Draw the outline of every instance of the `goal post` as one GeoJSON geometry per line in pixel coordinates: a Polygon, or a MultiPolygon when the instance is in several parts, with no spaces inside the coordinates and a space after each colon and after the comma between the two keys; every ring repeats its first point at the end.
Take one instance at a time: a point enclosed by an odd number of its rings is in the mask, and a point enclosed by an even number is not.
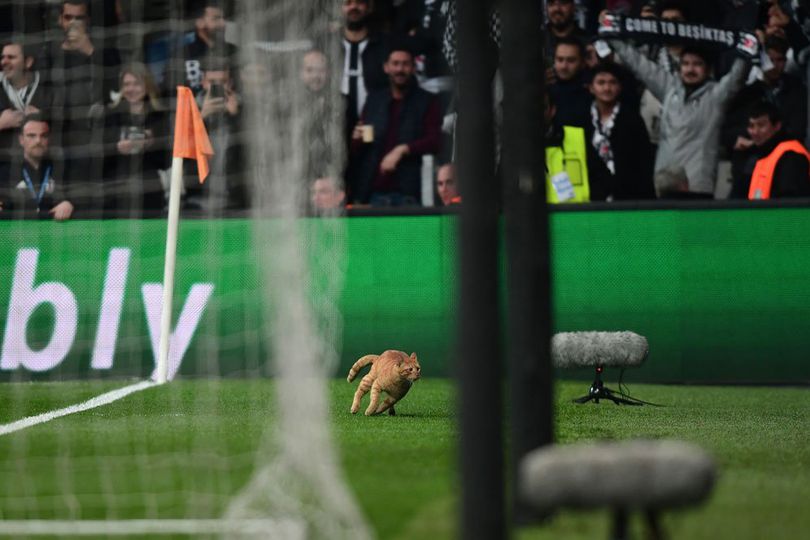
{"type": "Polygon", "coordinates": [[[0,222],[4,242],[0,273],[10,294],[2,307],[4,319],[0,424],[0,535],[149,536],[168,534],[249,538],[371,538],[373,534],[346,483],[330,426],[329,385],[339,361],[342,327],[339,305],[345,274],[345,222],[338,211],[317,222],[309,218],[308,205],[313,139],[320,136],[319,174],[340,178],[344,165],[341,98],[337,70],[341,39],[331,30],[340,6],[332,0],[246,0],[223,4],[193,2],[201,11],[187,9],[174,0],[166,17],[148,15],[152,2],[135,0],[108,14],[104,2],[46,3],[42,24],[15,17],[12,38],[24,34],[26,47],[34,40],[49,57],[41,78],[88,82],[86,95],[76,87],[56,89],[60,100],[51,111],[51,159],[70,163],[69,178],[55,167],[52,185],[76,195],[75,214],[59,223],[23,219],[0,222]],[[187,75],[209,132],[213,152],[209,179],[200,187],[192,161],[170,156],[177,102],[171,84],[187,75]],[[322,94],[308,95],[300,78],[302,56],[315,48],[334,70],[322,94]],[[194,57],[197,22],[210,15],[224,16],[227,24],[212,23],[212,54],[194,57]],[[154,215],[143,210],[168,170],[168,216],[160,202],[154,215]],[[116,48],[119,63],[100,66],[80,56],[89,42],[111,63],[116,48]],[[140,189],[138,205],[126,197],[136,187],[140,189]]]}

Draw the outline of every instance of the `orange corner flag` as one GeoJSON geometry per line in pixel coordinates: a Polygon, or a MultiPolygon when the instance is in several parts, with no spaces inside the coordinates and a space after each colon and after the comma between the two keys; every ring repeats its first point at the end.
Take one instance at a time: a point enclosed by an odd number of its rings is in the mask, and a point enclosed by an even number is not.
{"type": "Polygon", "coordinates": [[[204,182],[209,173],[208,158],[214,154],[204,123],[191,91],[188,87],[177,86],[177,104],[175,128],[173,151],[173,157],[196,159],[200,183],[204,182]]]}

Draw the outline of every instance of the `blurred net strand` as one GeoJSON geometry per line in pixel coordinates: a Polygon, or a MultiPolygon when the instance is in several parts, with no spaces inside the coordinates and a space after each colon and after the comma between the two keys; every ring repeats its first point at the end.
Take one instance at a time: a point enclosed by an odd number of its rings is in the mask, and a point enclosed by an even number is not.
{"type": "Polygon", "coordinates": [[[312,40],[304,39],[299,40],[281,41],[260,41],[255,43],[254,46],[259,50],[272,53],[287,52],[304,52],[313,48],[314,44],[312,40]]]}
{"type": "Polygon", "coordinates": [[[22,520],[0,521],[0,535],[46,535],[69,536],[79,535],[96,536],[123,536],[161,534],[210,535],[261,534],[263,538],[270,540],[303,540],[308,538],[306,525],[299,521],[288,519],[241,519],[237,520],[219,519],[133,519],[131,520],[22,520]]]}
{"type": "MultiPolygon", "coordinates": [[[[263,66],[273,75],[258,104],[245,99],[245,123],[252,128],[250,172],[252,176],[255,250],[263,271],[265,308],[264,331],[273,347],[262,360],[262,373],[274,373],[278,414],[272,416],[254,394],[246,397],[245,415],[264,418],[264,438],[255,449],[252,474],[232,489],[228,484],[225,509],[214,502],[190,503],[182,496],[196,489],[218,495],[216,482],[228,483],[227,476],[180,477],[165,487],[138,481],[116,485],[118,470],[124,463],[142,475],[161,468],[146,437],[135,437],[123,456],[106,455],[110,430],[101,429],[91,435],[92,457],[68,452],[81,431],[67,423],[55,423],[55,436],[65,453],[60,456],[55,515],[61,518],[76,516],[77,520],[0,520],[0,535],[126,535],[183,534],[248,538],[320,538],[362,540],[374,536],[348,487],[331,433],[327,378],[337,362],[342,322],[338,305],[345,275],[345,224],[340,220],[326,220],[310,227],[304,222],[308,189],[305,173],[310,133],[304,120],[311,104],[299,85],[300,54],[320,43],[332,66],[337,66],[341,40],[326,32],[340,5],[332,0],[247,0],[239,38],[242,54],[249,63],[263,66]],[[74,476],[82,464],[91,462],[94,485],[90,500],[74,476]],[[168,510],[170,520],[160,516],[166,500],[171,507],[171,495],[183,500],[182,506],[168,510]],[[146,519],[116,519],[130,515],[133,508],[146,519]],[[313,247],[321,245],[328,248],[318,253],[313,247]],[[280,30],[271,37],[270,26],[280,30]],[[198,519],[223,515],[223,519],[198,519]]],[[[340,178],[344,157],[338,77],[332,77],[322,122],[333,150],[321,165],[326,173],[340,178]]],[[[31,503],[8,517],[40,517],[50,511],[39,497],[37,479],[28,470],[37,460],[31,455],[28,438],[14,438],[18,459],[16,465],[31,497],[17,500],[31,503]]],[[[170,384],[160,387],[167,400],[167,409],[222,420],[195,395],[186,404],[181,386],[170,384]]],[[[192,431],[190,443],[180,434],[168,434],[178,461],[200,459],[207,464],[206,439],[192,431]]],[[[193,267],[195,259],[202,258],[205,272],[216,272],[221,264],[222,240],[215,238],[216,228],[204,236],[202,254],[187,255],[182,267],[193,267]]],[[[224,360],[213,354],[209,360],[213,365],[224,360]]],[[[90,150],[102,150],[101,145],[89,144],[90,150]]],[[[137,415],[136,403],[128,414],[137,415]]]]}
{"type": "MultiPolygon", "coordinates": [[[[324,36],[324,53],[332,66],[336,66],[340,42],[333,36],[322,35],[339,6],[331,0],[293,1],[249,0],[243,3],[243,44],[244,64],[262,64],[273,74],[260,103],[245,103],[251,132],[250,162],[255,252],[259,258],[265,294],[266,331],[272,347],[268,354],[276,382],[275,394],[278,411],[276,422],[268,424],[265,443],[257,455],[256,469],[249,483],[233,499],[224,516],[233,519],[275,516],[302,520],[308,523],[312,537],[353,540],[364,540],[373,536],[347,484],[331,432],[327,380],[330,366],[335,365],[342,321],[337,306],[345,277],[345,222],[331,219],[310,227],[300,218],[305,216],[308,185],[304,178],[312,134],[306,118],[312,104],[300,87],[299,68],[303,44],[324,36]],[[255,45],[267,42],[268,28],[277,27],[276,43],[281,45],[268,52],[255,45]],[[317,242],[318,234],[329,243],[317,242]],[[272,222],[261,216],[274,215],[272,222]]],[[[320,119],[332,148],[341,148],[342,122],[334,120],[341,109],[337,77],[332,76],[327,97],[330,105],[320,119]]],[[[334,150],[320,166],[337,178],[345,156],[334,150]]]]}

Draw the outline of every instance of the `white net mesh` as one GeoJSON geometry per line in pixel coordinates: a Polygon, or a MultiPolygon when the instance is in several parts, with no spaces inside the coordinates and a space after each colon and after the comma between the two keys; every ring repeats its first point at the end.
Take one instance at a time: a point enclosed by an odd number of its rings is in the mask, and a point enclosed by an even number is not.
{"type": "MultiPolygon", "coordinates": [[[[229,506],[228,517],[248,518],[300,516],[312,526],[315,537],[365,539],[371,535],[345,486],[329,433],[327,374],[332,372],[338,358],[335,346],[341,332],[336,306],[343,280],[344,221],[336,219],[305,223],[298,219],[306,205],[307,183],[295,180],[306,178],[312,145],[340,149],[341,139],[338,102],[317,103],[324,98],[302,92],[299,76],[301,52],[312,47],[308,40],[325,31],[336,6],[335,2],[267,2],[252,0],[245,3],[247,18],[254,20],[247,27],[256,32],[248,41],[263,42],[261,29],[275,26],[283,30],[276,45],[248,51],[248,64],[267,64],[273,78],[258,110],[251,130],[257,141],[253,175],[254,197],[258,214],[254,224],[259,259],[274,258],[285,263],[262,265],[269,295],[267,309],[272,336],[274,365],[279,381],[277,388],[279,419],[269,451],[259,457],[260,467],[249,485],[229,506]],[[266,14],[266,22],[255,15],[266,14]]],[[[340,152],[335,150],[321,166],[335,178],[341,169],[340,152]]],[[[332,88],[327,89],[330,97],[339,95],[334,79],[332,88]]],[[[336,57],[337,49],[325,50],[327,57],[336,57]]]]}
{"type": "MultiPolygon", "coordinates": [[[[231,45],[217,44],[195,64],[187,63],[194,32],[184,23],[198,16],[171,3],[160,10],[150,2],[119,3],[119,16],[127,20],[113,29],[97,23],[97,10],[84,22],[60,27],[75,4],[43,4],[41,23],[32,24],[15,4],[14,34],[33,36],[58,49],[71,39],[116,44],[125,65],[148,60],[149,77],[134,68],[89,63],[88,83],[101,93],[101,113],[92,98],[84,111],[56,102],[50,112],[51,156],[72,166],[64,186],[71,186],[76,212],[63,223],[27,219],[60,203],[57,197],[34,208],[23,198],[5,198],[1,226],[0,273],[5,291],[0,407],[0,534],[253,536],[267,538],[369,538],[371,534],[344,481],[330,432],[328,380],[338,363],[342,325],[338,306],[345,270],[344,222],[337,218],[309,219],[309,182],[316,176],[339,178],[344,158],[339,92],[333,76],[320,93],[307,90],[300,79],[301,60],[309,51],[333,65],[340,41],[330,30],[340,4],[329,0],[297,1],[246,0],[237,4],[224,31],[231,45]],[[127,73],[146,91],[138,99],[148,103],[152,76],[164,87],[162,126],[170,126],[174,101],[171,85],[201,70],[202,85],[197,94],[215,151],[209,180],[200,188],[192,162],[186,162],[169,356],[169,383],[157,386],[151,382],[159,343],[165,219],[90,220],[97,217],[144,217],[148,191],[156,186],[161,198],[154,215],[161,215],[169,162],[149,163],[149,150],[168,152],[171,132],[148,122],[110,125],[116,108],[94,84],[110,74],[122,107],[130,100],[127,73]],[[131,196],[134,175],[158,184],[139,184],[135,200],[131,196]],[[208,79],[217,71],[226,71],[231,80],[208,79]],[[239,114],[229,110],[232,95],[239,114]]],[[[73,50],[48,72],[75,75],[73,50]]],[[[3,160],[13,168],[23,153],[16,147],[3,160]]],[[[79,100],[75,87],[61,98],[79,100]]],[[[0,198],[20,194],[4,187],[0,198]]],[[[132,106],[127,121],[141,113],[132,106]]]]}

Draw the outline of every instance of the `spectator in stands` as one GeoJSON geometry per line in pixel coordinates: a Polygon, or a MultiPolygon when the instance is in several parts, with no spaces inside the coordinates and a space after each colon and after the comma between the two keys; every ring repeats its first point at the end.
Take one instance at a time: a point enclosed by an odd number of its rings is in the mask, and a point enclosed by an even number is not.
{"type": "Polygon", "coordinates": [[[613,65],[619,77],[619,82],[621,86],[620,101],[635,110],[639,110],[640,106],[641,92],[644,90],[642,86],[629,70],[615,61],[615,56],[609,46],[604,40],[593,39],[585,45],[585,57],[584,61],[586,74],[585,76],[586,80],[590,81],[594,68],[608,62],[613,65]],[[597,52],[597,48],[602,49],[602,56],[597,52]]]}
{"type": "Polygon", "coordinates": [[[59,221],[67,220],[73,215],[74,207],[68,197],[63,180],[63,170],[49,156],[50,129],[48,120],[40,114],[27,115],[23,122],[19,141],[21,152],[9,163],[0,165],[0,217],[52,219],[59,221]]]}
{"type": "MultiPolygon", "coordinates": [[[[666,45],[654,44],[642,45],[641,50],[645,52],[650,59],[674,73],[678,71],[680,56],[683,50],[683,45],[678,43],[670,43],[666,45]]],[[[651,16],[656,16],[661,19],[674,22],[685,22],[688,20],[687,9],[684,3],[680,0],[666,0],[655,7],[657,13],[653,12],[651,16]]]]}
{"type": "MultiPolygon", "coordinates": [[[[651,60],[676,75],[679,70],[681,53],[684,48],[681,44],[671,43],[665,46],[658,44],[644,44],[638,49],[651,60]]],[[[651,142],[657,147],[660,137],[661,103],[646,87],[641,93],[639,106],[641,115],[646,125],[651,142]]],[[[655,17],[674,22],[684,22],[688,21],[686,8],[683,3],[677,0],[667,0],[656,7],[653,2],[647,4],[646,9],[642,11],[642,16],[655,17]]]]}
{"type": "Polygon", "coordinates": [[[355,125],[364,106],[368,93],[374,90],[384,88],[387,84],[387,79],[382,67],[385,60],[385,46],[381,35],[371,32],[368,23],[373,8],[370,0],[342,0],[342,11],[344,22],[342,31],[343,57],[343,67],[341,73],[341,92],[347,99],[346,124],[348,136],[355,125]]]}
{"type": "Polygon", "coordinates": [[[557,109],[555,120],[562,125],[570,125],[584,127],[589,123],[589,109],[592,97],[586,88],[584,46],[578,39],[570,37],[563,37],[558,39],[554,53],[554,64],[555,82],[549,86],[549,90],[557,109]]]}
{"type": "Polygon", "coordinates": [[[329,69],[326,55],[320,50],[314,49],[305,53],[301,60],[300,78],[305,89],[306,104],[303,116],[303,128],[304,138],[307,142],[308,148],[306,159],[305,178],[317,178],[332,167],[336,167],[337,156],[335,152],[335,144],[332,131],[336,123],[333,117],[333,98],[328,91],[329,77],[329,69]]]}
{"type": "Polygon", "coordinates": [[[772,64],[772,68],[762,73],[762,79],[754,81],[743,89],[730,105],[728,116],[723,129],[723,144],[727,149],[731,158],[733,178],[742,175],[742,168],[748,160],[748,154],[754,144],[747,134],[750,108],[764,100],[772,103],[780,110],[783,130],[802,141],[806,138],[807,124],[807,88],[799,78],[785,71],[789,43],[783,38],[774,35],[765,37],[764,49],[772,64]]]}
{"type": "Polygon", "coordinates": [[[345,193],[340,181],[335,177],[331,177],[327,176],[318,178],[312,182],[310,189],[310,201],[313,214],[317,216],[322,216],[339,215],[340,211],[345,208],[345,204],[346,200],[345,193]]]}
{"type": "Polygon", "coordinates": [[[117,79],[120,68],[120,55],[115,48],[105,46],[93,36],[90,26],[90,5],[88,0],[64,0],[61,5],[58,22],[63,32],[62,39],[52,42],[48,45],[44,71],[53,87],[52,134],[65,154],[66,174],[73,170],[78,176],[65,179],[70,184],[72,196],[80,207],[98,208],[102,203],[98,186],[103,174],[103,128],[105,104],[109,102],[111,92],[117,88],[117,79]]]}
{"type": "Polygon", "coordinates": [[[239,113],[239,99],[234,87],[229,64],[227,59],[219,57],[209,57],[203,65],[202,91],[201,96],[197,99],[202,118],[214,127],[217,122],[224,119],[237,117],[239,113]],[[226,117],[218,116],[225,113],[226,117]]]}
{"type": "Polygon", "coordinates": [[[352,153],[349,166],[350,200],[354,203],[384,206],[418,205],[421,194],[421,157],[425,154],[435,154],[439,151],[441,138],[439,105],[435,96],[418,87],[413,76],[414,69],[413,54],[403,46],[392,47],[383,68],[389,79],[388,88],[375,91],[370,94],[363,110],[361,121],[355,126],[352,136],[352,153]]]}
{"type": "MultiPolygon", "coordinates": [[[[764,28],[764,35],[769,36],[774,36],[787,39],[796,56],[795,60],[798,61],[799,53],[810,45],[810,36],[807,31],[807,4],[802,0],[798,6],[793,7],[793,18],[782,8],[783,2],[776,0],[769,0],[763,3],[767,6],[767,21],[764,28]]],[[[791,3],[785,3],[789,8],[791,3]]]]}
{"type": "Polygon", "coordinates": [[[455,167],[452,163],[447,163],[440,166],[437,172],[436,184],[437,192],[442,203],[442,206],[448,206],[461,203],[461,198],[456,180],[455,167]]]}
{"type": "MultiPolygon", "coordinates": [[[[174,83],[188,86],[196,96],[200,93],[203,87],[203,65],[207,57],[213,56],[226,59],[230,71],[235,72],[238,49],[225,41],[226,20],[221,1],[213,0],[199,0],[196,4],[192,12],[194,19],[194,39],[184,47],[181,58],[175,61],[175,68],[180,70],[179,76],[174,76],[174,83]]],[[[175,88],[170,88],[169,93],[173,95],[175,88]]]]}
{"type": "Polygon", "coordinates": [[[595,41],[589,41],[585,46],[585,51],[584,62],[586,69],[591,69],[597,66],[601,61],[601,60],[596,49],[595,41]]]}
{"type": "Polygon", "coordinates": [[[805,137],[807,129],[807,88],[801,79],[790,73],[786,73],[787,57],[790,46],[786,39],[774,35],[765,37],[764,44],[764,49],[771,63],[771,68],[763,72],[762,81],[756,81],[742,90],[739,99],[735,100],[735,104],[747,106],[762,100],[766,100],[775,104],[781,111],[786,130],[801,140],[805,137]]]}
{"type": "Polygon", "coordinates": [[[120,217],[138,217],[142,215],[158,215],[164,207],[164,193],[158,171],[169,167],[169,119],[160,102],[158,90],[148,69],[142,63],[133,63],[122,68],[119,100],[108,109],[105,121],[105,142],[107,148],[104,171],[104,212],[120,217]]]}
{"type": "Polygon", "coordinates": [[[0,100],[0,161],[8,161],[14,146],[16,132],[21,126],[25,115],[41,112],[50,108],[52,97],[39,72],[34,70],[35,57],[30,49],[20,40],[3,45],[0,60],[2,68],[0,100]]]}
{"type": "MultiPolygon", "coordinates": [[[[109,101],[110,93],[117,85],[117,77],[121,63],[119,51],[112,47],[107,47],[95,42],[90,30],[90,0],[66,0],[62,2],[58,23],[64,33],[62,39],[49,44],[45,64],[50,80],[64,95],[60,96],[67,107],[87,107],[98,104],[94,111],[103,113],[103,105],[109,101]]],[[[80,112],[86,116],[86,110],[80,112]]]]}
{"type": "Polygon", "coordinates": [[[443,111],[449,101],[453,86],[450,68],[442,52],[442,41],[445,31],[447,14],[449,9],[450,0],[404,0],[398,9],[396,30],[399,34],[410,36],[413,49],[415,53],[416,75],[422,88],[440,95],[443,111]]]}
{"type": "Polygon", "coordinates": [[[639,17],[644,18],[653,18],[658,16],[657,9],[657,0],[646,0],[641,4],[639,11],[639,17]]]}
{"type": "MultiPolygon", "coordinates": [[[[478,62],[478,67],[492,77],[498,67],[498,59],[501,40],[500,30],[501,24],[499,11],[497,6],[492,6],[489,15],[488,25],[489,29],[482,57],[474,59],[478,62]]],[[[445,18],[445,30],[442,42],[442,49],[445,59],[453,72],[459,72],[459,60],[457,50],[457,21],[456,0],[449,0],[447,4],[447,12],[445,18]]],[[[554,73],[547,62],[548,68],[546,74],[548,78],[554,73]]],[[[550,50],[547,45],[544,50],[547,54],[551,54],[550,50]]]]}
{"type": "Polygon", "coordinates": [[[611,45],[621,59],[662,103],[662,116],[660,137],[655,166],[655,184],[658,197],[695,198],[713,198],[717,169],[719,138],[725,110],[731,100],[742,87],[748,70],[749,62],[741,57],[736,60],[730,72],[717,82],[710,81],[710,64],[705,52],[697,48],[685,48],[682,53],[679,75],[674,75],[665,67],[655,64],[632,47],[616,39],[610,39],[611,45]],[[661,171],[683,169],[688,180],[687,186],[665,184],[666,179],[680,176],[671,174],[659,175],[661,171]]]}
{"type": "Polygon", "coordinates": [[[594,188],[591,192],[591,200],[621,200],[654,199],[655,195],[652,179],[654,160],[654,150],[649,140],[645,126],[637,110],[628,106],[619,99],[622,92],[619,68],[614,63],[598,64],[593,70],[589,89],[594,98],[590,108],[591,121],[586,129],[586,142],[590,143],[598,158],[589,171],[589,177],[594,188]],[[602,188],[600,194],[595,186],[602,188]]]}
{"type": "MultiPolygon", "coordinates": [[[[574,0],[547,0],[546,5],[546,14],[548,22],[545,34],[545,49],[547,55],[554,55],[558,41],[563,38],[572,38],[577,39],[583,44],[588,41],[588,35],[577,25],[576,16],[577,9],[574,0]]],[[[553,56],[547,58],[549,64],[554,60],[553,56]]]]}
{"type": "Polygon", "coordinates": [[[555,119],[556,107],[551,96],[547,92],[545,96],[544,119],[547,130],[545,138],[547,202],[552,203],[582,203],[591,201],[591,193],[594,192],[598,199],[607,197],[601,195],[604,190],[590,182],[589,172],[593,167],[595,153],[586,142],[584,129],[580,127],[562,125],[555,119]]]}
{"type": "Polygon", "coordinates": [[[245,209],[247,204],[244,178],[242,174],[243,160],[243,147],[240,136],[242,125],[239,97],[234,87],[228,58],[207,57],[203,64],[202,90],[196,98],[215,154],[209,161],[210,172],[209,177],[201,186],[197,180],[196,163],[190,160],[186,162],[193,171],[187,178],[185,208],[202,210],[211,215],[220,215],[225,211],[231,209],[245,209]]]}
{"type": "Polygon", "coordinates": [[[300,78],[307,90],[313,94],[320,94],[324,89],[328,81],[329,72],[328,67],[328,62],[325,54],[321,50],[313,49],[304,54],[301,61],[300,78]]]}
{"type": "Polygon", "coordinates": [[[753,145],[753,150],[742,170],[742,174],[734,179],[731,198],[765,199],[787,197],[810,197],[810,154],[800,141],[783,129],[782,117],[779,108],[772,103],[762,101],[751,109],[749,116],[748,133],[753,145]]]}
{"type": "Polygon", "coordinates": [[[800,78],[786,71],[788,53],[790,46],[786,39],[776,36],[767,36],[763,45],[764,50],[771,62],[770,68],[762,73],[762,80],[752,85],[751,91],[761,91],[764,98],[777,105],[782,112],[790,112],[790,116],[785,116],[787,129],[802,140],[807,130],[807,88],[800,78]]]}
{"type": "Polygon", "coordinates": [[[75,22],[81,22],[88,26],[90,25],[90,11],[89,0],[64,0],[62,4],[59,16],[58,22],[63,31],[67,34],[69,27],[75,22]]]}
{"type": "MultiPolygon", "coordinates": [[[[262,122],[269,123],[269,105],[267,97],[268,89],[271,82],[270,73],[267,65],[261,61],[254,61],[239,65],[239,83],[238,87],[244,108],[250,111],[250,115],[256,120],[262,119],[262,122]]],[[[256,124],[259,125],[262,123],[257,121],[256,124]]]]}
{"type": "MultiPolygon", "coordinates": [[[[757,28],[761,15],[766,16],[763,4],[760,0],[736,0],[728,2],[717,3],[721,8],[721,12],[713,25],[732,31],[751,31],[757,28]]],[[[714,67],[715,77],[721,77],[730,69],[736,56],[735,51],[731,50],[718,52],[715,58],[714,67]]],[[[756,71],[755,67],[752,71],[756,71]]]]}

